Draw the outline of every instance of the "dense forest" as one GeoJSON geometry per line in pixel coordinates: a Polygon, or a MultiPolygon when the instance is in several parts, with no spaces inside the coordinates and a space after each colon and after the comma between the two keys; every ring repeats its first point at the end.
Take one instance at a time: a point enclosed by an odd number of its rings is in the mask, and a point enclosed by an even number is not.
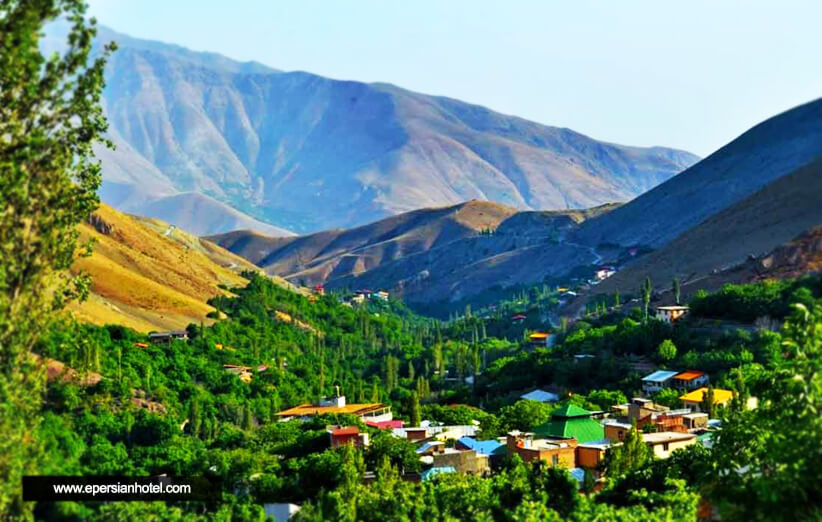
{"type": "MultiPolygon", "coordinates": [[[[78,378],[53,381],[49,386],[38,437],[43,446],[41,473],[209,476],[223,481],[223,501],[214,505],[117,503],[99,505],[75,503],[40,504],[34,513],[42,518],[148,516],[177,517],[209,513],[232,518],[259,519],[263,502],[302,503],[301,519],[355,518],[364,520],[457,518],[522,520],[552,518],[693,519],[697,504],[718,476],[707,471],[718,467],[724,444],[744,444],[731,425],[721,432],[713,452],[697,445],[664,462],[633,454],[599,493],[583,495],[565,470],[522,463],[517,456],[509,459],[489,477],[445,476],[418,484],[401,480],[401,474],[421,469],[412,443],[368,427],[355,417],[316,417],[312,422],[275,422],[275,411],[332,394],[336,385],[355,400],[385,401],[406,421],[415,416],[449,424],[481,423],[480,438],[497,437],[513,429],[527,430],[547,420],[555,406],[516,398],[528,386],[563,383],[573,402],[592,409],[607,409],[638,390],[637,375],[622,373],[621,357],[629,350],[662,360],[656,346],[671,339],[678,351],[666,362],[704,364],[721,385],[765,397],[771,396],[785,371],[800,363],[785,347],[819,346],[819,325],[802,338],[813,323],[812,305],[801,305],[783,334],[772,332],[705,335],[685,325],[672,327],[653,320],[602,318],[600,324],[574,323],[555,348],[528,349],[526,341],[515,343],[477,335],[470,319],[447,324],[391,310],[403,305],[376,303],[356,308],[343,305],[334,297],[310,298],[285,290],[259,275],[248,274],[250,284],[212,302],[225,316],[211,326],[190,325],[190,340],[151,345],[145,336],[119,326],[95,327],[66,319],[54,322],[36,346],[36,353],[67,362],[75,371],[101,373],[102,379],[92,385],[78,378]],[[327,424],[357,425],[372,433],[372,443],[366,450],[328,447],[327,424]],[[224,370],[223,364],[245,365],[255,370],[249,383],[224,370]],[[478,373],[477,387],[441,375],[478,373]],[[572,362],[580,350],[597,356],[588,363],[572,362]],[[376,473],[376,482],[365,486],[361,480],[366,469],[376,473]],[[486,351],[496,358],[485,367],[482,359],[486,351]]],[[[727,422],[757,423],[761,414],[728,409],[727,422]]],[[[763,284],[744,287],[753,301],[770,299],[770,286],[763,284]]],[[[814,278],[802,286],[814,302],[814,278]]],[[[715,301],[731,289],[697,298],[715,301]]]]}

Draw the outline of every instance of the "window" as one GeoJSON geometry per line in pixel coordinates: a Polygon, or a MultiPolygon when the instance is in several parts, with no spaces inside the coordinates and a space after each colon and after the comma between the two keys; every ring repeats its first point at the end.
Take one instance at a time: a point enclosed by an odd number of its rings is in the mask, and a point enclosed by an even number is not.
{"type": "Polygon", "coordinates": [[[667,442],[663,444],[663,450],[667,452],[669,449],[669,442],[668,444],[667,442]]]}
{"type": "Polygon", "coordinates": [[[556,466],[559,464],[559,456],[557,455],[553,455],[552,458],[552,463],[555,467],[556,466]]]}

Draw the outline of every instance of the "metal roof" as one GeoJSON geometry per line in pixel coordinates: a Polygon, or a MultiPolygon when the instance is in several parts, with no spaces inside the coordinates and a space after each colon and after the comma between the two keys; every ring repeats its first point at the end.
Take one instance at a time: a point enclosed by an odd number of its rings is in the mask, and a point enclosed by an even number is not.
{"type": "Polygon", "coordinates": [[[555,402],[559,400],[559,396],[557,394],[538,389],[537,389],[530,392],[520,396],[520,399],[535,400],[541,402],[555,402]]]}
{"type": "Polygon", "coordinates": [[[475,451],[477,454],[486,455],[491,455],[505,444],[493,439],[489,440],[479,441],[471,437],[463,437],[458,440],[461,444],[470,449],[475,451]]]}
{"type": "Polygon", "coordinates": [[[676,376],[680,372],[672,371],[658,370],[642,378],[642,381],[655,382],[663,382],[668,380],[676,376]]]}

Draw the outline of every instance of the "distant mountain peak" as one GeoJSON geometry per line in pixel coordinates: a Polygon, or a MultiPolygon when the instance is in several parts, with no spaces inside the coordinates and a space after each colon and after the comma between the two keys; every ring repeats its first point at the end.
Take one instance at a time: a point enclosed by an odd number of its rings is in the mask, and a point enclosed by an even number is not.
{"type": "MultiPolygon", "coordinates": [[[[194,191],[226,204],[256,220],[299,232],[354,226],[413,209],[453,204],[472,199],[496,201],[521,210],[585,208],[611,201],[626,201],[659,184],[695,162],[698,157],[675,149],[630,147],[601,142],[568,129],[546,126],[446,97],[420,94],[389,84],[334,80],[304,72],[284,72],[252,62],[242,63],[217,54],[192,51],[179,46],[129,37],[102,26],[98,41],[116,40],[121,48],[108,63],[104,99],[112,140],[120,146],[116,152],[103,153],[104,181],[123,187],[132,186],[139,201],[152,190],[168,195],[194,191]]],[[[120,189],[118,200],[128,206],[130,198],[120,189]]]]}

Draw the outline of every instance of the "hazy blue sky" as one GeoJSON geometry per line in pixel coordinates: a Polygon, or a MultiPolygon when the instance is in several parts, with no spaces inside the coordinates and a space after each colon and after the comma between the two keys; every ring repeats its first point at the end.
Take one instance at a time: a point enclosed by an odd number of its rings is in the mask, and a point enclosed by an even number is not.
{"type": "Polygon", "coordinates": [[[454,97],[550,125],[565,126],[603,140],[635,145],[667,145],[706,155],[765,118],[822,95],[822,1],[682,1],[559,1],[401,0],[294,0],[286,3],[267,0],[91,0],[91,13],[103,24],[133,36],[176,43],[197,50],[215,51],[239,60],[255,60],[283,70],[302,70],[340,79],[390,82],[416,91],[454,97]]]}

